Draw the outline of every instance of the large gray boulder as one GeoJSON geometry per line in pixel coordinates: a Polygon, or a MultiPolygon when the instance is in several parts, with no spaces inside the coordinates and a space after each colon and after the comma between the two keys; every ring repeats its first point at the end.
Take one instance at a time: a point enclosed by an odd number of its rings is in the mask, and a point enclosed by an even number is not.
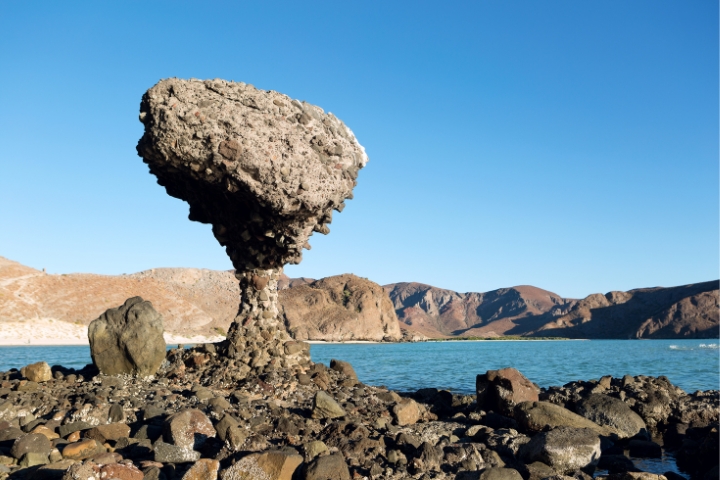
{"type": "Polygon", "coordinates": [[[640,433],[647,435],[647,428],[644,420],[625,403],[622,400],[602,394],[593,394],[579,402],[576,408],[577,413],[601,426],[605,426],[613,430],[620,439],[632,437],[640,433]]]}
{"type": "Polygon", "coordinates": [[[526,432],[540,432],[548,428],[559,427],[587,428],[596,432],[597,434],[610,437],[614,432],[610,428],[600,425],[561,406],[547,402],[522,402],[515,407],[514,416],[521,429],[526,432]]]}
{"type": "Polygon", "coordinates": [[[550,431],[539,433],[520,449],[520,456],[528,463],[539,461],[550,466],[559,473],[567,473],[597,465],[601,454],[601,441],[597,433],[590,429],[567,427],[558,427],[550,431]]]}
{"type": "Polygon", "coordinates": [[[150,302],[134,296],[126,301],[122,306],[108,310],[89,325],[88,332],[92,360],[101,372],[108,375],[126,374],[149,376],[156,373],[165,358],[166,346],[163,336],[163,323],[161,315],[155,310],[150,302]]]}

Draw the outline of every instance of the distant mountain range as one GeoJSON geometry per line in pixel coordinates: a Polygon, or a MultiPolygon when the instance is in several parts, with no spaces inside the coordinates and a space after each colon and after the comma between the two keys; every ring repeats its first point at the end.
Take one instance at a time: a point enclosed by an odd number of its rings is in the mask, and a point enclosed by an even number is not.
{"type": "MultiPolygon", "coordinates": [[[[564,298],[554,293],[530,286],[511,287],[483,293],[460,293],[418,283],[400,283],[382,286],[349,274],[320,280],[283,278],[280,284],[281,291],[280,301],[288,328],[302,339],[343,340],[399,340],[404,332],[405,338],[495,337],[506,335],[578,338],[719,338],[719,280],[669,288],[658,287],[591,295],[581,300],[564,298]]],[[[138,295],[150,301],[163,316],[166,330],[177,335],[213,335],[226,330],[237,312],[239,288],[232,272],[199,269],[159,268],[128,275],[111,276],[90,274],[51,275],[0,257],[0,322],[34,322],[39,325],[55,320],[85,326],[107,309],[120,305],[129,297],[138,295]]]]}
{"type": "Polygon", "coordinates": [[[716,338],[720,337],[719,322],[719,280],[669,288],[655,287],[591,295],[581,300],[564,298],[554,293],[530,286],[506,288],[483,293],[459,293],[417,283],[401,283],[384,286],[392,301],[402,328],[420,333],[430,338],[464,336],[492,337],[514,335],[537,337],[591,338],[600,339],[658,338],[716,338]]]}

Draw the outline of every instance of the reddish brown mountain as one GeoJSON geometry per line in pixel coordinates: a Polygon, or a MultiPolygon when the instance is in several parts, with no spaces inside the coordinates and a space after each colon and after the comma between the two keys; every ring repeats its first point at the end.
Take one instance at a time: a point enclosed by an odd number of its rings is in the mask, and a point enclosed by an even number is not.
{"type": "Polygon", "coordinates": [[[591,295],[581,300],[563,298],[554,293],[530,286],[506,288],[484,293],[460,293],[417,283],[400,283],[384,286],[395,307],[402,329],[418,332],[432,338],[463,336],[489,337],[510,335],[533,336],[551,336],[573,338],[719,338],[719,281],[711,281],[697,284],[666,288],[659,287],[591,295]]]}

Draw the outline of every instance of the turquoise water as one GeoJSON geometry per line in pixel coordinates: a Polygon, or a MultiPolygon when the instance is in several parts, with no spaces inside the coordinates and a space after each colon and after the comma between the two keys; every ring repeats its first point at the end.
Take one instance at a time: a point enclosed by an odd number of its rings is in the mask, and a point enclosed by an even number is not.
{"type": "MultiPolygon", "coordinates": [[[[720,388],[720,351],[717,340],[595,340],[591,341],[464,341],[390,344],[316,344],[311,347],[312,360],[327,364],[333,358],[350,361],[362,382],[373,385],[382,385],[401,391],[412,391],[426,387],[446,388],[459,393],[474,393],[475,375],[489,370],[512,366],[543,387],[562,385],[570,381],[597,379],[604,375],[622,376],[626,374],[635,375],[667,376],[672,382],[688,392],[720,388]]],[[[19,347],[0,347],[0,371],[16,368],[42,360],[67,367],[80,368],[90,362],[89,346],[44,347],[23,346],[19,347]]]]}

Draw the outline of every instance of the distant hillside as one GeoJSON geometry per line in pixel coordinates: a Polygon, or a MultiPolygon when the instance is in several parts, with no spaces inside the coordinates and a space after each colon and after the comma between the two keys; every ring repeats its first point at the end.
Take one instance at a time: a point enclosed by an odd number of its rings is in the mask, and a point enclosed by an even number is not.
{"type": "Polygon", "coordinates": [[[551,336],[571,338],[719,338],[719,281],[667,288],[661,287],[591,295],[581,300],[563,298],[554,293],[530,286],[506,288],[483,293],[460,293],[417,283],[398,283],[385,286],[403,329],[418,332],[432,338],[463,336],[489,337],[510,335],[533,336],[551,336]]]}
{"type": "MultiPolygon", "coordinates": [[[[566,299],[554,293],[530,286],[506,288],[483,293],[459,293],[417,283],[396,283],[382,288],[371,282],[345,275],[318,281],[306,278],[292,279],[285,277],[280,281],[281,301],[286,322],[296,334],[306,340],[399,339],[398,330],[391,325],[395,320],[407,336],[437,338],[461,336],[556,336],[574,338],[719,338],[719,281],[668,288],[650,288],[591,295],[582,300],[566,299]],[[317,302],[319,312],[313,312],[313,302],[317,302]]],[[[51,275],[0,257],[0,322],[62,322],[84,326],[108,309],[122,304],[127,298],[138,295],[150,301],[163,316],[166,331],[181,336],[215,335],[218,330],[225,332],[237,313],[239,288],[233,272],[178,268],[158,268],[129,275],[112,276],[89,274],[51,275]]]]}

